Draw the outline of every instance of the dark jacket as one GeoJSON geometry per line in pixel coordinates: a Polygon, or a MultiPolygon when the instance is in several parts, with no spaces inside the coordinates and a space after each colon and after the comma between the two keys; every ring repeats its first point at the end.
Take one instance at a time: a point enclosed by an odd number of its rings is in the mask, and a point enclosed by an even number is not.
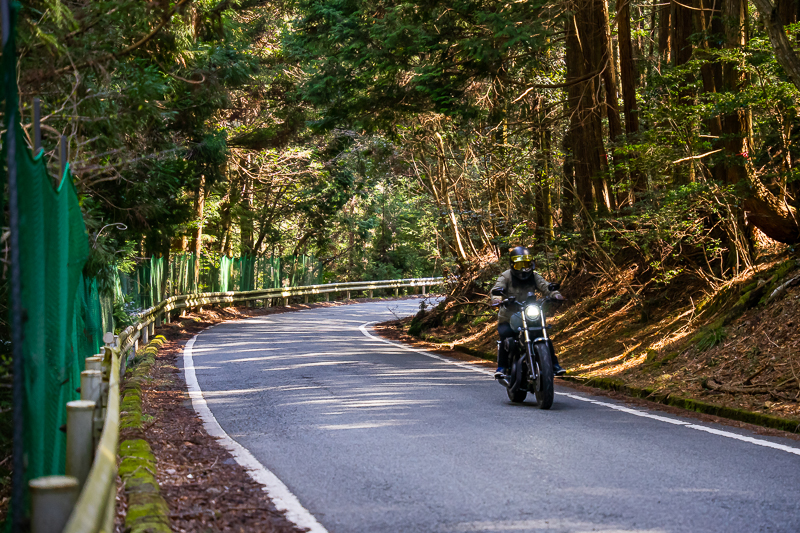
{"type": "MultiPolygon", "coordinates": [[[[549,283],[537,272],[534,271],[532,276],[527,280],[523,282],[512,278],[511,269],[502,273],[499,277],[493,288],[501,288],[505,290],[504,297],[492,296],[493,304],[513,295],[519,301],[524,301],[527,297],[529,292],[535,292],[537,291],[546,297],[558,294],[558,291],[550,291],[548,288],[549,283]]],[[[498,323],[508,322],[513,314],[514,310],[500,307],[498,318],[498,323]]]]}

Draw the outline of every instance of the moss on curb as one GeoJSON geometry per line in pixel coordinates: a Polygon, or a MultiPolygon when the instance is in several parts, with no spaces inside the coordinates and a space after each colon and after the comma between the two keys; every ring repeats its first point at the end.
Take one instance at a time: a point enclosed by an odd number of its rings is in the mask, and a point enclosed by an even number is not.
{"type": "MultiPolygon", "coordinates": [[[[132,533],[167,533],[171,531],[167,504],[161,495],[156,476],[157,468],[155,458],[147,441],[141,438],[125,439],[119,446],[120,465],[119,472],[127,499],[127,511],[125,519],[125,531],[132,533]]],[[[128,370],[121,407],[120,429],[141,430],[142,416],[141,385],[148,381],[158,348],[167,341],[163,336],[158,336],[136,354],[132,367],[128,370]]]]}

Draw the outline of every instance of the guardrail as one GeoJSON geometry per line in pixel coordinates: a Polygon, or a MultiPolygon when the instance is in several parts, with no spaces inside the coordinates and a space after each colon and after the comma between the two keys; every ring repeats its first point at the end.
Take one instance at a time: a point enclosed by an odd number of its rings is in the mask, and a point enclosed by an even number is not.
{"type": "Polygon", "coordinates": [[[400,288],[419,287],[424,296],[427,287],[445,284],[445,279],[440,277],[316,285],[235,292],[202,293],[169,297],[158,304],[136,315],[137,322],[121,332],[119,336],[106,332],[104,353],[86,359],[86,369],[81,375],[81,400],[67,403],[67,475],[38,478],[30,481],[32,514],[31,533],[113,533],[116,510],[117,449],[119,433],[120,381],[130,356],[134,354],[141,337],[146,344],[162,321],[169,323],[171,311],[220,304],[231,305],[262,300],[269,306],[275,298],[289,299],[293,297],[317,295],[344,292],[349,301],[352,291],[367,291],[371,298],[375,290],[394,289],[396,296],[400,288]]]}

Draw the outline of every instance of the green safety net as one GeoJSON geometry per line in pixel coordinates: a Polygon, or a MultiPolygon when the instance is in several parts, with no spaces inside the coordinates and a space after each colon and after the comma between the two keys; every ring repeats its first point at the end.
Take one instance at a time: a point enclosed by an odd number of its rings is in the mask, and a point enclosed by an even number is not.
{"type": "Polygon", "coordinates": [[[27,468],[25,474],[26,480],[42,476],[65,474],[65,434],[59,428],[66,423],[66,402],[79,398],[80,374],[84,367],[84,358],[99,352],[102,334],[101,314],[96,281],[83,278],[82,270],[90,251],[88,237],[69,167],[57,181],[48,176],[42,151],[34,158],[25,143],[25,137],[19,123],[14,42],[14,28],[12,23],[9,41],[3,51],[2,66],[3,92],[5,96],[5,128],[16,129],[16,145],[13,153],[8,153],[8,146],[4,141],[0,162],[3,181],[7,178],[7,163],[12,157],[15,162],[18,201],[21,285],[21,302],[23,310],[24,418],[24,433],[27,468]]]}
{"type": "Polygon", "coordinates": [[[198,260],[194,253],[183,252],[170,255],[168,265],[163,257],[143,259],[131,275],[118,272],[115,281],[116,301],[127,299],[134,301],[139,308],[147,309],[169,296],[206,292],[223,292],[256,290],[322,283],[323,265],[313,256],[303,255],[279,257],[243,256],[234,258],[216,254],[202,254],[198,260]],[[167,280],[166,293],[161,293],[163,279],[167,280]],[[196,266],[199,280],[195,281],[196,266]]]}

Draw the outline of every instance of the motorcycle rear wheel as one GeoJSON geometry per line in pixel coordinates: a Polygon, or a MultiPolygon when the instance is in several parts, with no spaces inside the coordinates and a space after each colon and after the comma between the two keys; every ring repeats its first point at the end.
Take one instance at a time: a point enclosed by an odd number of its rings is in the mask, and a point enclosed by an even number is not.
{"type": "Polygon", "coordinates": [[[554,374],[551,357],[548,349],[546,345],[540,343],[533,346],[537,356],[539,369],[539,378],[538,382],[539,386],[535,392],[534,392],[539,408],[546,410],[551,408],[554,400],[554,374]]]}

